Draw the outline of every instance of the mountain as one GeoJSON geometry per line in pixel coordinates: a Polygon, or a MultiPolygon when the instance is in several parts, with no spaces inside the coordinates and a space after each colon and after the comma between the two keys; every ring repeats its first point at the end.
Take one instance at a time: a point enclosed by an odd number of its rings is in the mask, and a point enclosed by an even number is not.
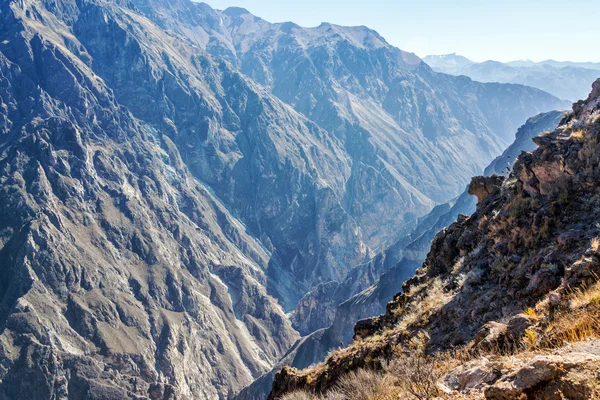
{"type": "Polygon", "coordinates": [[[436,236],[424,264],[386,307],[386,314],[357,322],[353,345],[330,354],[325,362],[301,371],[286,366],[276,376],[269,399],[300,399],[306,390],[319,399],[328,394],[342,393],[351,398],[357,393],[367,393],[374,398],[399,397],[428,398],[543,399],[554,398],[585,399],[597,397],[599,392],[594,379],[600,362],[598,307],[600,259],[597,221],[600,178],[598,163],[600,128],[600,82],[598,78],[587,100],[577,102],[554,131],[534,138],[538,148],[529,153],[521,153],[508,176],[474,177],[468,191],[478,199],[476,210],[471,216],[464,216],[436,236]]]}
{"type": "MultiPolygon", "coordinates": [[[[396,241],[410,230],[416,219],[431,209],[436,202],[442,202],[460,193],[471,175],[478,173],[511,141],[515,130],[532,114],[566,106],[542,93],[519,86],[483,85],[469,80],[435,73],[413,55],[394,48],[375,32],[365,27],[343,27],[325,23],[315,28],[304,28],[292,23],[272,24],[239,8],[217,11],[200,4],[195,7],[202,17],[198,19],[186,18],[194,12],[177,11],[176,6],[145,14],[216,56],[224,57],[271,92],[339,140],[353,163],[342,202],[345,210],[360,228],[365,246],[370,250],[361,263],[367,262],[373,255],[396,241]],[[499,109],[511,109],[503,114],[499,109]]],[[[296,309],[294,313],[294,327],[304,334],[329,325],[332,313],[319,320],[305,320],[315,314],[296,309]]],[[[308,288],[318,291],[318,286],[345,279],[353,268],[347,268],[343,272],[321,276],[294,276],[308,288]]],[[[341,260],[329,259],[321,267],[305,260],[310,259],[305,253],[286,256],[298,271],[329,268],[326,264],[342,264],[341,260]]],[[[288,279],[277,279],[276,289],[295,294],[291,299],[284,295],[286,311],[294,309],[305,293],[289,287],[288,279]]],[[[366,275],[372,278],[357,284],[357,290],[367,287],[381,274],[380,270],[366,275]]],[[[346,299],[345,294],[334,301],[340,302],[346,299]]]]}
{"type": "MultiPolygon", "coordinates": [[[[476,198],[468,193],[468,187],[461,195],[449,202],[437,206],[429,213],[421,218],[409,234],[365,264],[356,268],[356,272],[343,282],[324,285],[303,298],[297,309],[313,313],[321,318],[329,313],[333,314],[331,325],[325,329],[319,329],[298,341],[270,373],[263,376],[241,392],[236,398],[242,400],[257,400],[267,397],[276,373],[285,365],[300,369],[306,368],[323,360],[332,350],[352,343],[356,321],[386,312],[386,304],[394,295],[402,290],[402,286],[424,262],[431,247],[431,243],[437,233],[454,223],[460,215],[470,215],[475,212],[476,198]],[[385,271],[376,279],[374,284],[361,290],[356,289],[357,282],[365,281],[356,278],[373,270],[385,271]],[[344,298],[338,294],[343,292],[348,299],[338,304],[335,299],[344,298]]],[[[567,111],[552,111],[529,118],[523,126],[518,129],[513,143],[485,169],[485,175],[507,175],[520,152],[534,150],[536,145],[532,139],[541,134],[555,130],[567,111]]]]}
{"type": "Polygon", "coordinates": [[[429,55],[423,58],[423,61],[427,63],[431,67],[435,70],[440,72],[451,73],[446,71],[452,71],[452,72],[460,70],[462,68],[470,66],[476,63],[463,56],[453,53],[451,54],[439,55],[429,55]]]}
{"type": "Polygon", "coordinates": [[[517,85],[486,84],[436,73],[412,55],[393,48],[371,29],[329,26],[307,29],[288,24],[269,24],[239,8],[220,11],[186,0],[17,0],[0,2],[0,243],[1,398],[227,398],[271,369],[300,337],[296,328],[314,329],[329,322],[287,318],[303,297],[320,286],[361,275],[352,291],[340,295],[339,301],[372,284],[383,271],[378,267],[368,274],[357,269],[407,230],[436,203],[456,195],[471,174],[482,169],[505,146],[510,131],[531,115],[559,107],[565,103],[544,92],[517,85]]]}
{"type": "Polygon", "coordinates": [[[558,61],[550,59],[538,62],[534,62],[530,60],[518,60],[505,63],[512,66],[538,66],[547,65],[558,68],[565,67],[575,67],[587,69],[600,70],[600,63],[596,62],[580,62],[562,61],[558,61]]]}
{"type": "Polygon", "coordinates": [[[488,82],[516,83],[538,88],[561,98],[573,101],[586,97],[590,84],[600,76],[600,63],[588,63],[560,62],[549,60],[540,62],[522,61],[503,63],[495,61],[488,61],[477,63],[455,54],[428,56],[424,58],[425,62],[437,71],[454,75],[465,75],[476,81],[488,82]]]}

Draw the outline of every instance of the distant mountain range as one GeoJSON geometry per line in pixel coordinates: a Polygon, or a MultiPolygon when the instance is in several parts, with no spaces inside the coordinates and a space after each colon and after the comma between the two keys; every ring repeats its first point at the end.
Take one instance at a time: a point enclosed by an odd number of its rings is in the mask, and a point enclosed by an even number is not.
{"type": "Polygon", "coordinates": [[[600,75],[600,63],[559,61],[549,60],[538,62],[524,60],[505,63],[494,61],[474,62],[465,57],[454,54],[434,55],[426,56],[423,60],[436,71],[456,75],[465,75],[476,81],[485,82],[517,83],[537,88],[548,92],[560,98],[575,101],[586,97],[590,86],[600,75]]]}

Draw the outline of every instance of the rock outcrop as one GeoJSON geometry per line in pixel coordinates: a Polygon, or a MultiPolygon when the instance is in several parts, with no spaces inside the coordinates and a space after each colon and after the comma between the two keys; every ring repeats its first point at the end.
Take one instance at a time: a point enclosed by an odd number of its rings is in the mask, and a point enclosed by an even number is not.
{"type": "Polygon", "coordinates": [[[499,189],[504,181],[504,176],[492,175],[490,176],[482,176],[474,177],[471,182],[468,188],[468,193],[476,197],[479,202],[483,201],[487,197],[495,191],[499,189]]]}

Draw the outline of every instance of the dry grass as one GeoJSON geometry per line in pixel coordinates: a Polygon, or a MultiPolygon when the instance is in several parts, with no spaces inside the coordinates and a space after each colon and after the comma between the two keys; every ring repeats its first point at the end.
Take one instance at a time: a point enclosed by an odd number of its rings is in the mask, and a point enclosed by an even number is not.
{"type": "Polygon", "coordinates": [[[368,370],[363,369],[351,372],[342,377],[336,387],[327,394],[327,399],[334,398],[353,400],[382,400],[393,394],[398,393],[397,389],[394,385],[394,380],[390,375],[368,370]]]}
{"type": "Polygon", "coordinates": [[[597,252],[600,247],[600,238],[598,237],[596,237],[592,239],[591,244],[591,249],[595,252],[597,252]]]}
{"type": "Polygon", "coordinates": [[[584,307],[588,305],[596,305],[600,304],[600,280],[588,286],[584,284],[580,287],[572,292],[569,307],[574,310],[584,307]]]}
{"type": "MultiPolygon", "coordinates": [[[[413,295],[415,300],[412,303],[412,307],[402,319],[397,326],[402,330],[404,330],[408,327],[418,322],[422,323],[426,323],[432,315],[453,299],[454,293],[445,292],[443,288],[443,283],[440,278],[436,278],[433,282],[422,286],[427,289],[422,291],[425,293],[413,295]]],[[[416,293],[421,292],[421,288],[417,288],[416,293]]]]}
{"type": "Polygon", "coordinates": [[[584,135],[584,131],[580,129],[579,130],[575,130],[571,132],[569,138],[578,140],[583,139],[584,135]]]}
{"type": "Polygon", "coordinates": [[[598,317],[600,309],[596,306],[588,306],[575,311],[570,311],[562,313],[549,322],[543,333],[539,341],[539,345],[545,348],[557,348],[569,343],[579,342],[591,338],[600,338],[600,320],[598,317]]]}
{"type": "Polygon", "coordinates": [[[524,314],[533,319],[533,320],[537,320],[539,317],[535,309],[534,309],[530,307],[525,310],[524,314]]]}
{"type": "Polygon", "coordinates": [[[527,330],[523,341],[526,349],[538,348],[556,348],[568,343],[580,342],[589,338],[600,338],[600,279],[596,277],[596,281],[590,284],[583,284],[578,288],[570,291],[566,300],[566,305],[554,312],[549,312],[548,307],[537,307],[541,309],[546,308],[549,313],[542,318],[538,315],[539,322],[537,330],[527,330]]]}
{"type": "Polygon", "coordinates": [[[440,377],[462,363],[461,358],[467,353],[441,353],[436,356],[426,356],[421,351],[409,350],[399,347],[393,359],[389,363],[382,361],[383,369],[379,371],[361,369],[344,374],[335,387],[324,394],[317,396],[302,392],[294,392],[285,396],[281,400],[390,400],[394,399],[421,400],[430,399],[440,395],[437,383],[440,377]]]}
{"type": "Polygon", "coordinates": [[[280,399],[282,400],[313,400],[315,397],[303,391],[295,391],[285,395],[280,399]]]}
{"type": "Polygon", "coordinates": [[[524,335],[523,339],[523,343],[526,349],[529,351],[536,349],[538,346],[538,334],[535,330],[531,329],[526,329],[524,335]]]}

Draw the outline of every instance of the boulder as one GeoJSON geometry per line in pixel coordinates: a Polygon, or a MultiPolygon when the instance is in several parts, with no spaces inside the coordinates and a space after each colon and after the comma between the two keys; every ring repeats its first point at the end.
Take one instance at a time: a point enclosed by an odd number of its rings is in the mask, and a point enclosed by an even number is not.
{"type": "Polygon", "coordinates": [[[491,176],[479,176],[473,177],[470,184],[468,189],[468,193],[477,197],[479,203],[484,199],[496,189],[500,187],[504,183],[505,177],[497,175],[493,175],[491,176]]]}

